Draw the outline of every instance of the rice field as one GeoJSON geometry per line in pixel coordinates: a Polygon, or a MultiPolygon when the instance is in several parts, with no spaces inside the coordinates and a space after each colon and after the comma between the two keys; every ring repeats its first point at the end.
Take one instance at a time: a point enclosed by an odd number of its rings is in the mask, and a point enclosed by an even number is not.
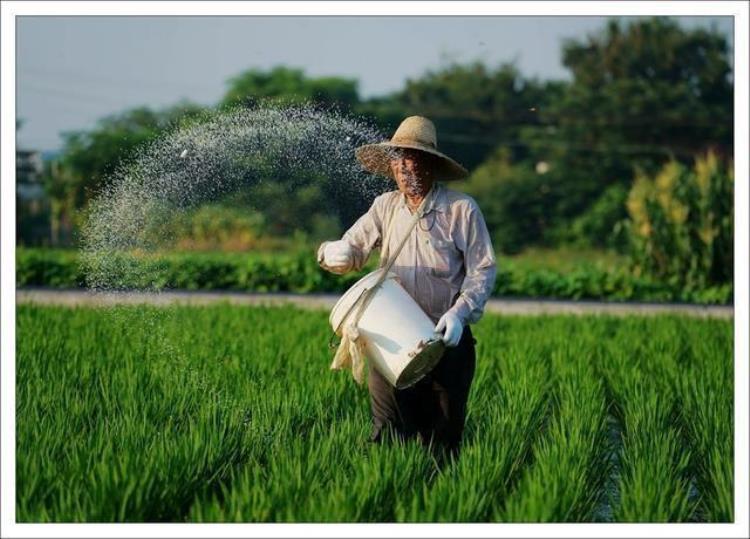
{"type": "Polygon", "coordinates": [[[78,308],[17,306],[17,417],[16,520],[20,522],[615,522],[733,521],[733,322],[675,317],[486,316],[475,328],[478,357],[461,457],[456,463],[438,465],[416,442],[371,445],[368,393],[345,372],[329,372],[327,313],[285,307],[261,308],[236,306],[78,308]]]}

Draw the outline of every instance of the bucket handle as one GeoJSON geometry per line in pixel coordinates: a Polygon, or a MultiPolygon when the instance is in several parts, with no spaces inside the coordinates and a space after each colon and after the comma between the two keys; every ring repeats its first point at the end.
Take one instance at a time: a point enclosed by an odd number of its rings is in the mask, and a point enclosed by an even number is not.
{"type": "MultiPolygon", "coordinates": [[[[344,321],[348,318],[355,306],[362,302],[363,298],[367,298],[367,302],[374,295],[374,291],[379,288],[387,277],[389,271],[417,223],[423,216],[426,203],[429,197],[425,197],[420,204],[413,216],[406,233],[399,243],[393,257],[386,263],[381,266],[382,273],[371,289],[364,289],[362,293],[347,311],[329,339],[328,345],[330,349],[334,349],[339,345],[334,344],[334,340],[344,321]]],[[[366,301],[360,308],[355,320],[355,324],[358,322],[366,303],[366,301]]],[[[388,234],[390,237],[390,230],[393,225],[393,216],[392,214],[388,234]]],[[[429,194],[429,195],[434,196],[435,189],[434,185],[429,194]]]]}
{"type": "Polygon", "coordinates": [[[354,309],[356,307],[363,302],[363,298],[367,297],[373,291],[382,283],[380,282],[371,288],[365,288],[360,295],[347,310],[329,339],[328,347],[333,350],[341,343],[334,343],[334,339],[336,338],[339,331],[354,309]]]}

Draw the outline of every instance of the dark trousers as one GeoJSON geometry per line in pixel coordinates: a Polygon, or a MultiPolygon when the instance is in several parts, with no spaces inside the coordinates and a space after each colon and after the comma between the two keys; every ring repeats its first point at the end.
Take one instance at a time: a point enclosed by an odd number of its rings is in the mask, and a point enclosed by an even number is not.
{"type": "Polygon", "coordinates": [[[475,370],[475,343],[470,328],[466,326],[457,347],[447,348],[440,361],[432,371],[415,385],[407,389],[397,390],[370,365],[368,379],[373,425],[371,441],[381,443],[385,431],[390,430],[401,440],[417,437],[424,445],[430,445],[434,450],[454,457],[458,456],[464,427],[467,401],[475,370]]]}

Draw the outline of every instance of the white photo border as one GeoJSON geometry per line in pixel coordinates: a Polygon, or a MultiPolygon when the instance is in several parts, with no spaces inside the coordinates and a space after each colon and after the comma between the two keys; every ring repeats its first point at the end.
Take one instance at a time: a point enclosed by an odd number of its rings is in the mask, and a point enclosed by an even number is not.
{"type": "Polygon", "coordinates": [[[0,165],[2,212],[0,303],[1,390],[0,537],[237,537],[252,536],[275,537],[384,537],[488,537],[503,536],[526,537],[747,537],[750,533],[748,522],[748,455],[748,397],[748,327],[748,246],[748,146],[748,3],[740,1],[621,1],[603,2],[581,1],[498,2],[486,1],[414,1],[396,2],[306,1],[284,2],[132,1],[102,2],[77,1],[33,2],[4,1],[0,4],[1,134],[2,143],[0,165]],[[735,152],[735,282],[734,287],[735,387],[735,523],[647,524],[601,523],[571,524],[177,524],[19,524],[15,521],[15,202],[15,127],[16,17],[35,15],[99,16],[377,16],[734,16],[735,152]]]}

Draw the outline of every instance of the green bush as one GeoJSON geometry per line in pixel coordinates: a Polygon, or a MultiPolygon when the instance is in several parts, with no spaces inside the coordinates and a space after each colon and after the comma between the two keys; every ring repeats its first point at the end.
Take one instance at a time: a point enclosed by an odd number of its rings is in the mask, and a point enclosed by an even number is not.
{"type": "Polygon", "coordinates": [[[553,210],[564,197],[558,172],[554,170],[544,173],[537,173],[529,163],[511,164],[510,150],[500,147],[487,160],[478,167],[466,181],[456,185],[456,188],[473,196],[479,203],[488,228],[492,236],[497,239],[495,247],[506,253],[515,254],[521,251],[526,246],[543,244],[549,240],[549,233],[554,224],[551,218],[553,210]]]}
{"type": "Polygon", "coordinates": [[[29,286],[72,287],[83,286],[86,281],[78,262],[78,254],[74,251],[64,250],[19,248],[16,252],[16,278],[18,287],[29,286]]]}
{"type": "MultiPolygon", "coordinates": [[[[361,272],[338,276],[320,269],[312,252],[301,251],[294,253],[271,254],[217,253],[170,253],[158,255],[120,255],[116,258],[108,257],[97,271],[107,279],[98,282],[114,288],[178,289],[195,290],[233,290],[255,292],[325,293],[345,291],[364,274],[375,269],[377,262],[373,258],[361,272]]],[[[724,304],[732,301],[732,283],[703,287],[686,287],[672,281],[660,282],[647,277],[630,275],[626,269],[610,270],[588,263],[563,271],[530,268],[526,264],[500,258],[498,266],[498,274],[493,295],[508,297],[531,297],[564,299],[666,301],[724,304]]],[[[94,285],[87,276],[76,253],[69,251],[18,248],[17,253],[17,286],[77,287],[94,285]]]]}
{"type": "Polygon", "coordinates": [[[607,188],[603,193],[584,213],[574,220],[570,229],[573,241],[589,246],[603,247],[623,251],[625,246],[624,235],[616,224],[627,217],[626,202],[628,195],[627,189],[618,183],[607,188]]]}

